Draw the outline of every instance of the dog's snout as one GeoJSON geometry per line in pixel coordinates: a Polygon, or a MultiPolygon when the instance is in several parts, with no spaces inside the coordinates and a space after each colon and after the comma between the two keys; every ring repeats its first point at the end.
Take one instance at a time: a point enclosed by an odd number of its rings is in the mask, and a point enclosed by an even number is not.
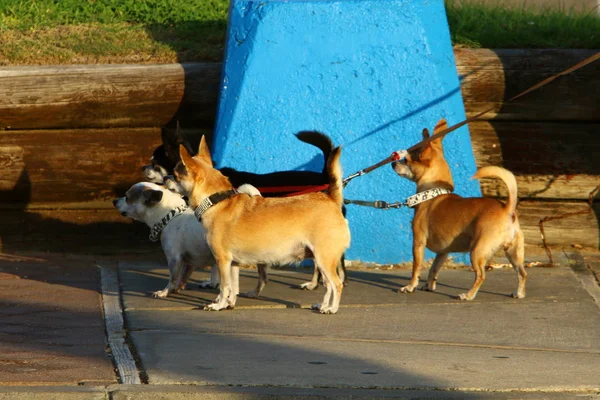
{"type": "Polygon", "coordinates": [[[152,169],[152,165],[145,165],[141,167],[141,171],[144,172],[145,172],[150,169],[152,169]]]}
{"type": "Polygon", "coordinates": [[[112,202],[114,207],[116,207],[118,202],[118,199],[114,199],[112,202]]]}

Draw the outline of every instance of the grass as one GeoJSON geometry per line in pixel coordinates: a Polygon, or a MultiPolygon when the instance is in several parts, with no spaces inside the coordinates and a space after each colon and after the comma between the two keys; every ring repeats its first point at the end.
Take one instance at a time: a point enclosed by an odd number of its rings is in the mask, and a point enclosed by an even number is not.
{"type": "MultiPolygon", "coordinates": [[[[32,65],[86,63],[153,62],[219,61],[222,57],[229,0],[0,0],[0,65],[32,65]]],[[[454,45],[469,47],[516,48],[600,48],[600,18],[592,15],[566,15],[562,12],[546,10],[539,13],[523,10],[511,10],[499,6],[463,5],[459,7],[454,0],[446,0],[449,23],[454,45]]]]}
{"type": "Polygon", "coordinates": [[[571,13],[555,9],[545,9],[537,12],[527,9],[511,9],[498,5],[491,6],[469,3],[459,6],[457,0],[446,0],[446,7],[453,45],[478,48],[577,48],[600,49],[600,17],[594,14],[571,13]]]}

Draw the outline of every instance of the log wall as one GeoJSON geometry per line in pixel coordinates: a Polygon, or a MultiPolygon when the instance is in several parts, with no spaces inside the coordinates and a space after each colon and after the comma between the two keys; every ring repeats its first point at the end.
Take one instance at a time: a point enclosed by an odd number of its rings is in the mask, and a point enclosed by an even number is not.
{"type": "MultiPolygon", "coordinates": [[[[3,250],[87,250],[111,252],[125,244],[131,249],[151,248],[146,239],[146,229],[123,219],[112,209],[111,200],[141,178],[140,166],[147,163],[155,146],[160,144],[160,126],[179,120],[183,126],[211,130],[216,109],[219,84],[220,64],[174,64],[170,65],[124,65],[48,67],[0,67],[0,161],[0,239],[3,250]]],[[[498,111],[469,126],[477,165],[501,165],[516,173],[519,189],[521,218],[528,244],[541,244],[537,223],[542,217],[587,209],[587,194],[600,183],[599,121],[600,63],[592,64],[513,103],[505,104],[506,99],[549,76],[561,71],[591,55],[595,51],[537,50],[473,50],[457,49],[455,53],[467,115],[495,104],[498,111]]],[[[548,243],[560,245],[575,243],[595,247],[599,245],[598,210],[597,206],[592,213],[546,223],[548,243]]],[[[501,197],[506,195],[504,187],[496,181],[482,181],[482,191],[486,196],[501,197]]]]}

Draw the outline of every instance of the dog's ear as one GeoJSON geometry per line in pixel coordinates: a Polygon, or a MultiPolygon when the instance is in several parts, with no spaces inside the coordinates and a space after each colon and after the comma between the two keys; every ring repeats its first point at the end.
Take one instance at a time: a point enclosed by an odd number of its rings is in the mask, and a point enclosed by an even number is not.
{"type": "Polygon", "coordinates": [[[192,158],[192,157],[184,145],[180,144],[179,147],[180,157],[183,164],[186,168],[190,168],[194,164],[192,158]]]}
{"type": "Polygon", "coordinates": [[[144,201],[144,205],[149,206],[159,203],[162,199],[163,195],[163,192],[159,190],[154,190],[148,189],[150,190],[145,190],[142,192],[142,196],[144,201]]]}
{"type": "Polygon", "coordinates": [[[177,121],[173,136],[177,143],[181,143],[185,142],[185,137],[180,127],[179,121],[177,121]]]}
{"type": "Polygon", "coordinates": [[[429,167],[433,156],[432,152],[433,152],[432,148],[431,143],[428,143],[425,148],[423,148],[419,154],[418,158],[419,162],[427,167],[429,167]]]}
{"type": "MultiPolygon", "coordinates": [[[[435,135],[448,128],[446,120],[443,118],[435,125],[434,130],[434,135],[435,135]]],[[[442,138],[434,140],[430,143],[435,146],[442,147],[442,138]]]]}
{"type": "Polygon", "coordinates": [[[198,158],[206,162],[212,167],[213,165],[211,156],[210,151],[206,142],[206,139],[204,135],[203,135],[200,142],[197,155],[198,158]]]}
{"type": "Polygon", "coordinates": [[[429,130],[426,128],[424,128],[422,132],[422,135],[423,139],[426,139],[430,137],[429,130]]]}
{"type": "Polygon", "coordinates": [[[443,130],[447,129],[447,121],[443,118],[438,121],[434,128],[434,135],[437,134],[443,130]]]}

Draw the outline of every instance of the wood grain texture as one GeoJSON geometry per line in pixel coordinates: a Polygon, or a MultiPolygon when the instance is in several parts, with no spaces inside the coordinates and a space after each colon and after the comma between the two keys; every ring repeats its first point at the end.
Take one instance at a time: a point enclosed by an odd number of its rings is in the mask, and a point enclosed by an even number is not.
{"type": "Polygon", "coordinates": [[[455,55],[457,70],[461,80],[461,87],[467,115],[471,115],[493,106],[496,110],[485,115],[484,119],[553,121],[598,121],[600,117],[597,93],[600,93],[600,62],[595,62],[571,74],[558,78],[553,82],[513,102],[505,104],[505,101],[547,78],[565,70],[597,52],[597,50],[523,50],[455,49],[455,55]]]}
{"type": "Polygon", "coordinates": [[[33,129],[91,127],[129,127],[162,126],[174,120],[180,120],[183,126],[212,126],[215,117],[220,75],[220,64],[193,63],[189,64],[142,65],[101,65],[22,67],[0,67],[0,128],[19,129],[33,129]]]}
{"type": "Polygon", "coordinates": [[[5,131],[0,132],[0,204],[66,203],[106,202],[118,195],[122,195],[129,186],[142,180],[141,166],[148,164],[155,147],[161,144],[159,128],[145,128],[129,129],[112,129],[5,131]]]}
{"type": "MultiPolygon", "coordinates": [[[[514,122],[498,121],[481,121],[470,124],[471,139],[478,168],[489,165],[504,166],[516,175],[520,198],[559,199],[588,199],[588,195],[600,182],[600,139],[600,124],[514,122]]],[[[504,184],[497,180],[490,179],[481,181],[482,193],[487,196],[498,197],[506,197],[507,193],[504,184]]]]}
{"type": "MultiPolygon", "coordinates": [[[[21,129],[161,126],[178,119],[184,127],[211,127],[215,118],[220,80],[221,63],[190,63],[155,65],[109,65],[30,67],[0,67],[0,128],[21,129]]],[[[471,114],[494,105],[499,111],[485,115],[487,119],[556,121],[574,120],[598,121],[600,115],[596,94],[600,92],[600,63],[594,63],[539,90],[511,104],[504,104],[505,100],[549,76],[561,71],[594,54],[594,50],[515,50],[455,49],[455,58],[467,113],[471,114]]]]}
{"type": "MultiPolygon", "coordinates": [[[[599,248],[600,236],[599,222],[600,210],[600,204],[596,204],[592,212],[546,222],[544,226],[546,234],[546,241],[548,245],[564,245],[579,244],[586,247],[599,248]]],[[[525,236],[525,243],[533,245],[542,245],[539,227],[539,221],[546,216],[553,217],[575,212],[586,212],[589,208],[587,202],[566,202],[522,201],[518,207],[519,220],[525,236]]]]}

